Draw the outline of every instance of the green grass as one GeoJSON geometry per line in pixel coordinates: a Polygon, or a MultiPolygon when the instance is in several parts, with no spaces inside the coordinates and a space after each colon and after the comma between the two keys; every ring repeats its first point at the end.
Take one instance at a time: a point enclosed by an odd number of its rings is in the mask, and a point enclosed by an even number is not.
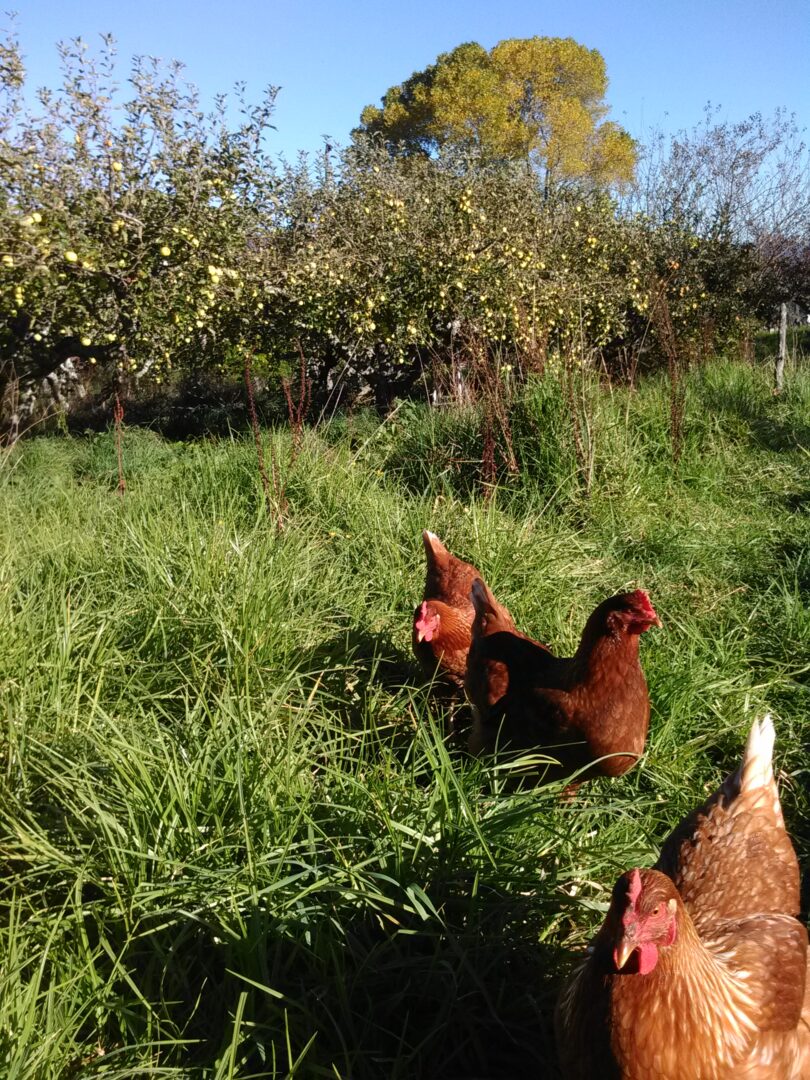
{"type": "MultiPolygon", "coordinates": [[[[789,325],[787,329],[787,351],[789,357],[805,360],[810,352],[810,325],[789,325]]],[[[758,361],[772,360],[778,354],[779,342],[779,330],[760,332],[755,337],[755,354],[758,361]]]]}
{"type": "MultiPolygon", "coordinates": [[[[480,496],[478,418],[405,406],[384,425],[360,415],[307,434],[300,458],[284,470],[289,511],[281,535],[266,522],[250,440],[170,444],[148,431],[125,431],[126,497],[118,498],[112,436],[31,439],[7,458],[0,472],[0,687],[3,721],[0,744],[0,1073],[15,1078],[111,1077],[492,1078],[554,1074],[550,1015],[560,978],[598,923],[618,872],[653,860],[665,832],[736,762],[751,718],[769,706],[776,716],[785,809],[804,867],[810,861],[806,760],[810,730],[810,376],[799,369],[780,400],[755,370],[717,363],[690,376],[684,457],[673,469],[667,437],[666,384],[651,378],[635,392],[582,386],[593,481],[587,498],[576,465],[565,400],[552,380],[530,387],[513,409],[513,440],[521,466],[485,503],[480,496]],[[419,530],[428,525],[479,567],[523,627],[561,650],[571,650],[596,600],[633,584],[649,588],[666,628],[646,635],[641,649],[654,705],[645,761],[624,779],[591,783],[570,803],[551,788],[508,794],[487,764],[469,760],[443,737],[448,718],[410,664],[408,623],[424,579],[419,530]]],[[[267,436],[285,464],[289,440],[280,433],[267,436]]]]}

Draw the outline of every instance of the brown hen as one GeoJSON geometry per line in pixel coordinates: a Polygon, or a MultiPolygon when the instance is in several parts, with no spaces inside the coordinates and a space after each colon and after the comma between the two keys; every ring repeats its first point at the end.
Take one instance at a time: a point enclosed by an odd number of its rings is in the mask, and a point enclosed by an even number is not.
{"type": "Polygon", "coordinates": [[[573,975],[559,997],[557,1012],[557,1037],[564,1077],[574,1080],[804,1080],[810,1076],[810,981],[807,977],[807,932],[795,917],[799,908],[799,871],[796,856],[785,828],[772,769],[773,725],[768,715],[752,727],[741,766],[702,807],[689,816],[667,840],[654,870],[632,870],[618,879],[606,920],[593,942],[588,959],[573,975]]]}
{"type": "MultiPolygon", "coordinates": [[[[422,533],[427,565],[426,580],[422,602],[414,611],[412,637],[413,651],[428,676],[434,676],[437,671],[456,689],[463,687],[474,613],[470,594],[472,583],[481,576],[475,567],[451,554],[435,534],[426,530],[422,533]]],[[[509,611],[492,599],[505,623],[514,628],[509,611]]]]}
{"type": "Polygon", "coordinates": [[[639,660],[639,638],[649,627],[662,625],[646,593],[641,590],[612,597],[602,602],[589,617],[574,657],[557,658],[545,646],[508,628],[493,605],[490,593],[480,580],[473,585],[472,595],[475,613],[465,686],[477,716],[468,745],[473,753],[505,749],[520,754],[542,750],[558,764],[545,771],[548,779],[579,772],[579,781],[597,773],[618,777],[633,766],[643,751],[649,724],[650,706],[646,681],[639,660]]]}

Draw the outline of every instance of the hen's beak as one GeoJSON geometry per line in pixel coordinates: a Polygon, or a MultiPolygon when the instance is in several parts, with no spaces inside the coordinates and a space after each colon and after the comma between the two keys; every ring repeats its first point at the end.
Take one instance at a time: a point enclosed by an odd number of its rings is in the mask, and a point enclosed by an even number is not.
{"type": "Polygon", "coordinates": [[[630,957],[638,945],[633,941],[628,939],[628,937],[622,937],[614,949],[614,961],[618,970],[623,969],[627,963],[630,957]]]}
{"type": "Polygon", "coordinates": [[[663,629],[663,624],[659,616],[656,614],[655,618],[652,625],[660,629],[663,629]]]}
{"type": "Polygon", "coordinates": [[[424,640],[424,634],[423,630],[419,629],[416,632],[416,639],[419,644],[424,640]]]}

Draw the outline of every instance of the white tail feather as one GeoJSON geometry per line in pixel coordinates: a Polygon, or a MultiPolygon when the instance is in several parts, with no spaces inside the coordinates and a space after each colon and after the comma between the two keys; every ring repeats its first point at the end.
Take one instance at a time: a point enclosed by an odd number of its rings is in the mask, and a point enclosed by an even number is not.
{"type": "Polygon", "coordinates": [[[427,529],[422,532],[423,543],[428,561],[440,557],[446,550],[443,543],[436,534],[427,529]]]}
{"type": "Polygon", "coordinates": [[[739,775],[739,786],[741,791],[752,790],[768,786],[774,783],[772,759],[775,736],[775,731],[771,715],[767,712],[760,720],[755,720],[750,730],[739,775]]]}

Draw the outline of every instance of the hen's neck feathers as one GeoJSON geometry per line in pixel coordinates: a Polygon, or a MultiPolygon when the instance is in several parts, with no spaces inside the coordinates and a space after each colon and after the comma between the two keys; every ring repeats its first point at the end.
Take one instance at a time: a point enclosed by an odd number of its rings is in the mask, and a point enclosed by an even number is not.
{"type": "Polygon", "coordinates": [[[612,981],[613,1005],[622,1010],[627,1022],[614,1029],[615,1050],[621,1059],[630,1060],[659,1055],[661,1075],[679,1075],[679,1065],[687,1071],[692,1062],[712,1063],[714,1071],[701,1074],[704,1080],[727,1076],[727,1070],[743,1058],[757,1032],[758,1005],[746,987],[744,978],[733,970],[733,957],[713,952],[700,938],[689,915],[681,903],[678,918],[678,939],[672,946],[661,948],[656,968],[647,975],[614,975],[612,981]],[[668,1022],[668,1039],[665,1045],[660,1045],[661,1021],[668,1022]]]}
{"type": "Polygon", "coordinates": [[[639,661],[639,635],[601,633],[584,636],[574,657],[565,662],[567,669],[565,680],[567,692],[573,700],[585,708],[595,721],[597,714],[614,702],[625,702],[629,693],[635,686],[640,693],[646,693],[646,683],[639,661]]]}
{"type": "Polygon", "coordinates": [[[471,619],[467,612],[462,612],[452,606],[439,601],[428,601],[428,610],[439,615],[439,625],[431,643],[434,647],[469,647],[471,619]]]}
{"type": "Polygon", "coordinates": [[[636,662],[639,654],[639,634],[614,633],[602,628],[592,628],[587,624],[576,652],[571,660],[572,668],[579,678],[586,678],[596,669],[619,667],[636,662]]]}

